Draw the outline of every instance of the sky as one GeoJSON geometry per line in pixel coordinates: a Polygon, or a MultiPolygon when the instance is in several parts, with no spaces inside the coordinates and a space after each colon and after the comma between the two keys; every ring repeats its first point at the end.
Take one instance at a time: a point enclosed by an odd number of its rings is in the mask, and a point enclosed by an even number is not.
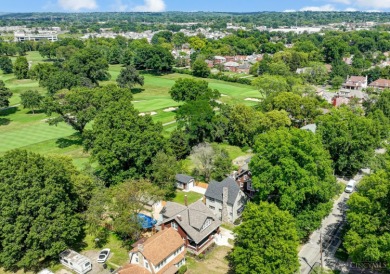
{"type": "Polygon", "coordinates": [[[106,11],[119,11],[124,12],[128,11],[151,12],[174,11],[188,11],[190,12],[197,11],[250,12],[263,11],[302,11],[306,10],[317,11],[390,11],[390,0],[280,0],[276,1],[262,0],[0,0],[0,12],[75,12],[106,11]]]}

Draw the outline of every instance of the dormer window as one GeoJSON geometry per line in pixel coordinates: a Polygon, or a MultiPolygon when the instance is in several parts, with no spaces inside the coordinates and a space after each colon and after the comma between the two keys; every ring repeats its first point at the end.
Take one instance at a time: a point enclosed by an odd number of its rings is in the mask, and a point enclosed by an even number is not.
{"type": "Polygon", "coordinates": [[[172,228],[174,228],[176,230],[178,230],[178,224],[174,222],[172,222],[172,226],[171,224],[172,228]]]}
{"type": "Polygon", "coordinates": [[[210,226],[212,222],[210,218],[208,218],[203,225],[201,231],[205,230],[206,228],[210,226]]]}

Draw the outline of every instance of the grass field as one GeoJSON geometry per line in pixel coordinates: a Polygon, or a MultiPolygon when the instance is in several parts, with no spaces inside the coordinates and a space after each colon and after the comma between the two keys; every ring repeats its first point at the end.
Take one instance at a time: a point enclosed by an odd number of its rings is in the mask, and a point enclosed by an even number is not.
{"type": "Polygon", "coordinates": [[[205,259],[201,261],[198,261],[191,257],[186,257],[186,262],[188,269],[187,273],[190,274],[206,273],[211,274],[224,274],[229,273],[229,266],[226,257],[231,250],[231,248],[224,246],[216,246],[210,253],[206,254],[205,259]]]}
{"type": "Polygon", "coordinates": [[[185,192],[178,190],[177,189],[175,199],[174,197],[173,202],[176,202],[184,205],[185,203],[185,195],[187,195],[188,204],[191,204],[199,200],[203,197],[203,195],[195,192],[185,192]]]}
{"type": "MultiPolygon", "coordinates": [[[[38,82],[31,79],[19,80],[12,74],[5,75],[0,72],[0,77],[11,90],[14,94],[10,100],[10,105],[15,107],[6,110],[0,111],[0,155],[9,150],[19,148],[29,149],[28,150],[45,154],[58,154],[70,156],[76,165],[81,168],[88,162],[88,154],[83,152],[79,139],[74,135],[75,131],[69,126],[63,123],[56,126],[51,126],[46,123],[46,115],[42,113],[31,114],[29,110],[24,109],[20,105],[20,93],[30,89],[37,90],[42,94],[46,92],[44,88],[40,87],[38,82]]],[[[156,112],[152,117],[155,122],[161,122],[164,126],[164,132],[166,136],[176,128],[174,111],[163,111],[169,108],[174,108],[180,106],[180,103],[174,101],[170,98],[169,91],[177,79],[186,77],[191,78],[193,76],[174,73],[172,74],[158,76],[150,74],[144,74],[145,80],[145,86],[133,90],[134,94],[133,105],[141,112],[147,113],[156,112]]],[[[253,105],[255,102],[244,100],[247,98],[260,98],[260,93],[251,86],[211,79],[205,79],[209,82],[209,86],[214,89],[218,89],[223,95],[220,100],[225,103],[234,104],[242,103],[248,105],[253,105]]],[[[120,65],[112,65],[109,69],[111,76],[111,80],[100,83],[103,85],[114,83],[122,68],[120,65]]],[[[28,60],[33,62],[33,65],[42,62],[47,62],[36,52],[29,52],[26,56],[28,60]]],[[[236,149],[229,148],[232,158],[236,155],[241,153],[238,148],[236,149]]],[[[11,59],[15,60],[16,56],[11,59]]]]}

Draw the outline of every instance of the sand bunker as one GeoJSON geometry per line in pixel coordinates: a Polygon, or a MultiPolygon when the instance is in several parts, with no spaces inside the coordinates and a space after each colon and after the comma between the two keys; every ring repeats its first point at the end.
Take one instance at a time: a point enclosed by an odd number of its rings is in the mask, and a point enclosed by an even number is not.
{"type": "Polygon", "coordinates": [[[243,100],[248,101],[261,102],[261,99],[255,98],[246,98],[243,100]]]}
{"type": "Polygon", "coordinates": [[[171,107],[166,109],[162,110],[165,112],[170,112],[174,111],[178,109],[177,107],[171,107]]]}

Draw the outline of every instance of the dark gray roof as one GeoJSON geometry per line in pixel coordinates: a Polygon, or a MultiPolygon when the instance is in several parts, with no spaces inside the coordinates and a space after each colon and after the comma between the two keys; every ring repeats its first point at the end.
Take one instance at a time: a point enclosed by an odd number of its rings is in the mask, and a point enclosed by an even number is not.
{"type": "Polygon", "coordinates": [[[228,199],[227,203],[232,206],[236,200],[237,196],[239,193],[240,189],[238,185],[232,178],[228,177],[221,182],[212,181],[209,185],[206,191],[205,196],[207,198],[211,198],[219,201],[222,202],[223,187],[227,187],[228,189],[228,199]]]}
{"type": "Polygon", "coordinates": [[[200,201],[197,201],[187,207],[173,202],[167,202],[166,206],[162,209],[161,213],[164,217],[163,222],[164,223],[174,220],[178,223],[191,239],[198,243],[208,236],[212,232],[220,226],[221,222],[213,213],[207,206],[200,201]],[[211,225],[202,231],[201,229],[203,225],[207,219],[211,219],[212,221],[211,225]],[[177,216],[180,215],[180,218],[177,216]]]}
{"type": "Polygon", "coordinates": [[[194,180],[194,178],[190,176],[183,174],[177,174],[175,177],[177,181],[181,182],[182,183],[188,183],[192,180],[194,180]]]}

